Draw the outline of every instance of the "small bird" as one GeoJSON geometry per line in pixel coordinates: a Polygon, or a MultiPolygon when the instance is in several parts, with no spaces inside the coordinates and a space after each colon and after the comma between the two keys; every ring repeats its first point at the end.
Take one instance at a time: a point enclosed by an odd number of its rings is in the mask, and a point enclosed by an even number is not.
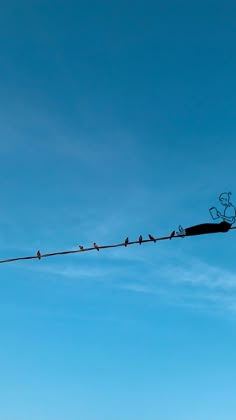
{"type": "Polygon", "coordinates": [[[141,234],[139,237],[139,244],[141,245],[143,239],[141,234]]]}
{"type": "Polygon", "coordinates": [[[83,249],[83,246],[79,245],[80,250],[83,251],[84,247],[83,249]]]}
{"type": "Polygon", "coordinates": [[[125,248],[128,244],[129,242],[128,236],[125,240],[124,244],[125,248]]]}
{"type": "Polygon", "coordinates": [[[41,254],[39,250],[37,252],[37,256],[40,261],[41,258],[41,254]]]}
{"type": "Polygon", "coordinates": [[[156,239],[150,234],[148,235],[150,240],[154,241],[156,244],[156,239]]]}
{"type": "Polygon", "coordinates": [[[170,241],[175,235],[175,230],[171,232],[170,237],[170,241]]]}
{"type": "Polygon", "coordinates": [[[94,241],[94,248],[98,251],[99,251],[99,247],[94,241]]]}

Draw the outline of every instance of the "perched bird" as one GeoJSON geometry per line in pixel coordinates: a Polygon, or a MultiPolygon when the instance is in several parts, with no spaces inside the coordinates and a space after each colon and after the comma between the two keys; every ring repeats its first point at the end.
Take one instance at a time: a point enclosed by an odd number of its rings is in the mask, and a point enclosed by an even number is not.
{"type": "Polygon", "coordinates": [[[80,250],[83,251],[84,247],[83,249],[83,246],[79,245],[80,250]]]}
{"type": "Polygon", "coordinates": [[[141,245],[143,239],[141,234],[139,237],[139,244],[141,245]]]}
{"type": "Polygon", "coordinates": [[[40,261],[41,258],[41,254],[39,250],[37,252],[37,256],[40,261]]]}
{"type": "Polygon", "coordinates": [[[175,230],[171,232],[170,237],[170,241],[175,235],[175,230]]]}
{"type": "Polygon", "coordinates": [[[147,235],[149,236],[149,239],[155,242],[156,242],[156,240],[151,234],[147,235]]]}
{"type": "Polygon", "coordinates": [[[99,247],[94,241],[94,248],[98,251],[99,251],[99,247]]]}
{"type": "Polygon", "coordinates": [[[129,242],[128,236],[125,240],[124,244],[125,248],[128,244],[129,242]]]}

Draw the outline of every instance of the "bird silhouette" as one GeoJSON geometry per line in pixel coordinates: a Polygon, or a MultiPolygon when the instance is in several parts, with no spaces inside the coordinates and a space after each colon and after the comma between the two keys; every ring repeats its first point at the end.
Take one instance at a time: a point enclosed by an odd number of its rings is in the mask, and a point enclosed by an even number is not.
{"type": "Polygon", "coordinates": [[[84,247],[83,249],[83,246],[79,245],[80,250],[83,251],[84,247]]]}
{"type": "Polygon", "coordinates": [[[175,233],[175,230],[171,232],[170,236],[170,240],[174,237],[175,233]]]}
{"type": "Polygon", "coordinates": [[[141,234],[139,237],[139,244],[141,245],[143,239],[141,234]]]}
{"type": "Polygon", "coordinates": [[[41,254],[39,250],[37,252],[37,256],[40,261],[41,258],[41,254]]]}
{"type": "Polygon", "coordinates": [[[154,241],[156,244],[156,239],[150,234],[148,235],[150,240],[154,241]]]}
{"type": "Polygon", "coordinates": [[[99,251],[99,247],[94,241],[94,248],[98,251],[99,251]]]}
{"type": "Polygon", "coordinates": [[[125,240],[124,244],[125,248],[128,244],[129,242],[128,236],[125,240]]]}

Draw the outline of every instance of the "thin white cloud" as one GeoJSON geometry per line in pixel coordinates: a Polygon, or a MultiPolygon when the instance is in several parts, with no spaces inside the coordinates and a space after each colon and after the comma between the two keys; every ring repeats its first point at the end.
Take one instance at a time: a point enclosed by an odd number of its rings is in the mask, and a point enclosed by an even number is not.
{"type": "Polygon", "coordinates": [[[203,308],[221,308],[235,312],[236,308],[236,275],[231,271],[222,267],[208,264],[197,258],[188,258],[188,262],[178,250],[172,250],[172,254],[166,250],[161,249],[156,252],[156,247],[150,245],[150,249],[137,245],[138,249],[134,247],[109,250],[91,255],[84,254],[82,259],[80,254],[77,262],[73,257],[67,256],[68,262],[64,263],[60,260],[53,262],[46,260],[34,263],[25,262],[20,265],[24,269],[34,271],[46,277],[51,276],[66,280],[91,281],[104,281],[108,286],[146,295],[152,295],[162,299],[168,304],[195,308],[199,310],[203,308]]]}
{"type": "Polygon", "coordinates": [[[86,264],[82,263],[75,264],[71,263],[65,264],[56,264],[47,263],[46,265],[40,264],[36,260],[36,264],[30,264],[24,263],[21,267],[29,271],[33,271],[46,276],[51,276],[59,278],[63,278],[67,280],[74,279],[80,281],[87,280],[91,281],[99,279],[103,280],[107,279],[112,280],[118,276],[122,275],[123,270],[118,266],[107,266],[95,264],[86,264]]]}
{"type": "Polygon", "coordinates": [[[226,291],[234,289],[236,290],[236,274],[225,269],[215,266],[210,265],[196,259],[191,259],[190,263],[175,266],[171,265],[165,267],[162,271],[162,276],[170,280],[174,283],[182,283],[194,286],[195,287],[206,287],[212,289],[221,289],[226,291]]]}

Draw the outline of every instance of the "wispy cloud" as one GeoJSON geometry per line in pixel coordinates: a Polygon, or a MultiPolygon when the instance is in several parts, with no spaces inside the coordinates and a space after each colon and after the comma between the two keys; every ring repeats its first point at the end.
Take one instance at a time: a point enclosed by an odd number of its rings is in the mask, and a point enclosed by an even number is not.
{"type": "Polygon", "coordinates": [[[236,274],[220,267],[210,265],[203,262],[193,257],[189,263],[175,266],[167,265],[162,271],[162,276],[167,279],[174,283],[181,284],[189,285],[195,287],[201,287],[218,290],[220,289],[225,291],[234,290],[234,288],[236,293],[236,274]]]}
{"type": "Polygon", "coordinates": [[[53,264],[49,263],[44,266],[36,264],[25,264],[21,267],[29,271],[37,272],[38,274],[42,274],[46,276],[50,276],[59,278],[63,278],[67,280],[76,280],[80,281],[89,280],[91,281],[99,279],[104,280],[116,278],[117,276],[121,275],[122,271],[118,266],[107,266],[95,264],[84,264],[86,263],[75,264],[71,263],[67,264],[53,264]]]}
{"type": "Polygon", "coordinates": [[[153,263],[153,258],[141,254],[139,259],[133,255],[132,258],[126,260],[121,254],[114,255],[107,258],[97,253],[86,260],[82,260],[79,264],[70,261],[65,264],[58,263],[34,264],[24,264],[24,267],[31,271],[36,271],[40,274],[51,277],[57,277],[58,279],[82,281],[101,281],[105,283],[107,287],[115,288],[133,293],[143,294],[147,299],[149,295],[155,296],[170,305],[183,306],[200,310],[216,310],[216,308],[235,312],[236,308],[236,275],[232,272],[222,267],[210,265],[196,258],[192,258],[187,264],[183,263],[181,259],[173,264],[167,263],[167,259],[163,262],[153,263]]]}

